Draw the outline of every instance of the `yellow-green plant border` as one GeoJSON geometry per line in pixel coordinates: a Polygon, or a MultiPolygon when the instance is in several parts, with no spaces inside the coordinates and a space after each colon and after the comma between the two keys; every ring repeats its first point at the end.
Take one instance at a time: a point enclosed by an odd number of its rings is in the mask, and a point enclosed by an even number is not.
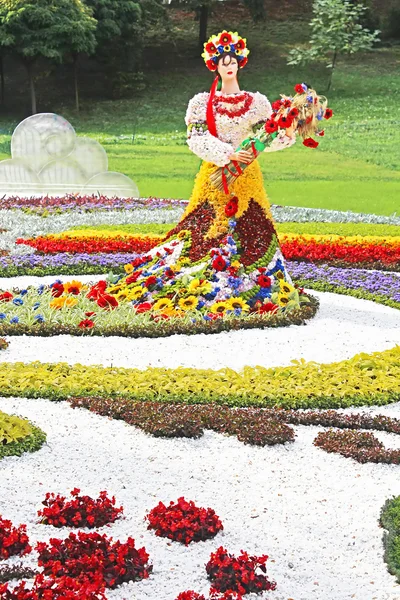
{"type": "Polygon", "coordinates": [[[216,403],[221,405],[296,408],[336,408],[352,406],[382,405],[400,401],[400,345],[392,349],[371,354],[361,353],[348,360],[325,364],[303,361],[293,361],[293,366],[268,368],[258,367],[244,367],[240,373],[226,367],[220,370],[184,368],[171,369],[159,368],[149,368],[145,370],[96,366],[70,365],[63,363],[49,364],[37,362],[29,363],[0,363],[0,397],[13,396],[61,400],[76,396],[101,396],[130,398],[137,401],[151,401],[196,404],[216,403]]]}

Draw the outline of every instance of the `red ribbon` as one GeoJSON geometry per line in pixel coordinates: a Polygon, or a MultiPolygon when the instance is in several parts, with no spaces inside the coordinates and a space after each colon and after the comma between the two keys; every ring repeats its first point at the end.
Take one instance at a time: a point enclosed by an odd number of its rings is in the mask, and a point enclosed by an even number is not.
{"type": "Polygon", "coordinates": [[[254,142],[252,140],[251,145],[251,146],[254,156],[257,157],[257,150],[256,150],[254,142]]]}
{"type": "Polygon", "coordinates": [[[208,99],[206,116],[208,129],[208,130],[212,136],[217,137],[216,122],[214,113],[213,102],[219,79],[217,75],[215,78],[210,90],[209,99],[208,99]]]}

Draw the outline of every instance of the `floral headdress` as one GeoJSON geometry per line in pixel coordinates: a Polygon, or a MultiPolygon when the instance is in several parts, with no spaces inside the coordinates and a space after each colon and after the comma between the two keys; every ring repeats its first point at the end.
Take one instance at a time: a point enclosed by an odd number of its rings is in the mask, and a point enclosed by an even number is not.
{"type": "Polygon", "coordinates": [[[211,36],[208,41],[204,45],[204,52],[202,55],[207,66],[210,71],[216,71],[219,58],[225,53],[235,53],[239,68],[243,68],[247,64],[249,51],[246,45],[246,39],[239,36],[237,32],[228,32],[225,30],[218,34],[211,36]]]}

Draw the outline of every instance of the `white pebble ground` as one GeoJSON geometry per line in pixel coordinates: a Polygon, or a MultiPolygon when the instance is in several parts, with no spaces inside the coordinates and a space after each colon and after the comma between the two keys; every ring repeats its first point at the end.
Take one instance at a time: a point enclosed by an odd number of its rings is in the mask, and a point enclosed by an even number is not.
{"type": "Polygon", "coordinates": [[[112,337],[88,337],[60,336],[44,338],[30,337],[8,337],[11,343],[8,349],[2,352],[1,359],[5,362],[27,362],[38,360],[45,362],[63,362],[96,365],[144,368],[149,366],[170,368],[185,367],[218,369],[224,367],[240,370],[244,366],[287,366],[294,360],[303,358],[307,361],[326,363],[348,359],[360,352],[371,352],[389,349],[400,343],[400,311],[373,302],[335,294],[311,291],[320,299],[320,308],[315,318],[307,322],[305,326],[234,331],[213,335],[174,336],[154,339],[147,338],[135,339],[112,337]]]}
{"type": "MultiPolygon", "coordinates": [[[[48,444],[38,452],[2,460],[0,476],[0,514],[17,524],[26,523],[32,543],[68,535],[68,529],[57,530],[37,523],[36,513],[47,490],[66,494],[76,486],[92,496],[105,489],[124,506],[125,518],[100,531],[122,541],[132,535],[139,546],[145,545],[155,569],[149,580],[125,585],[107,594],[109,600],[174,600],[180,591],[192,589],[205,594],[209,589],[204,566],[211,552],[223,544],[231,553],[239,553],[242,549],[255,554],[269,554],[268,575],[277,581],[277,590],[260,596],[272,600],[399,600],[400,586],[388,573],[383,559],[382,532],[378,525],[379,511],[387,498],[400,493],[399,466],[360,464],[337,455],[327,454],[313,446],[312,442],[320,427],[298,427],[296,442],[264,449],[246,446],[236,439],[209,432],[197,440],[165,440],[153,438],[122,422],[98,416],[82,409],[72,410],[67,403],[56,403],[46,400],[8,399],[0,398],[0,409],[28,417],[48,433],[48,444]],[[146,530],[143,516],[160,501],[176,500],[180,494],[200,505],[214,508],[223,521],[224,531],[212,540],[187,547],[158,538],[146,530]]],[[[388,447],[400,447],[399,437],[392,434],[379,434],[388,447]]],[[[24,564],[34,564],[35,554],[23,559],[24,564]]],[[[390,413],[400,415],[399,405],[391,407],[390,413]]]]}

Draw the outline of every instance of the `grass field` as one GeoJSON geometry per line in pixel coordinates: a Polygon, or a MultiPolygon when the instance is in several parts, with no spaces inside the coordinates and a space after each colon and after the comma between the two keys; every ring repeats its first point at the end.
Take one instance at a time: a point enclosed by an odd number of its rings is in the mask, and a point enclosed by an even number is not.
{"type": "MultiPolygon", "coordinates": [[[[329,96],[329,104],[334,110],[334,118],[326,122],[326,134],[317,150],[306,149],[299,143],[287,151],[261,155],[260,160],[270,201],[276,204],[327,208],[390,215],[400,210],[400,111],[398,105],[400,86],[400,46],[392,46],[340,60],[329,96]]],[[[63,101],[46,108],[62,114],[71,121],[79,134],[94,137],[104,145],[109,156],[109,169],[125,173],[135,180],[142,196],[189,198],[200,160],[186,147],[184,118],[188,100],[197,92],[209,89],[212,79],[199,58],[194,58],[193,42],[197,25],[188,20],[186,27],[176,29],[177,45],[182,56],[181,66],[163,68],[150,74],[147,90],[139,98],[117,101],[86,101],[79,117],[63,101]]],[[[286,66],[286,56],[291,47],[307,40],[307,25],[301,21],[270,21],[263,27],[247,22],[241,23],[239,28],[242,35],[246,36],[251,50],[249,65],[241,75],[241,88],[263,92],[273,101],[281,93],[291,93],[294,84],[300,81],[310,82],[322,94],[327,85],[327,71],[324,65],[312,65],[302,69],[286,66]]],[[[9,156],[10,134],[18,121],[18,115],[10,115],[0,119],[0,160],[9,156]]],[[[224,28],[238,28],[235,22],[210,23],[210,32],[224,28]]]]}

